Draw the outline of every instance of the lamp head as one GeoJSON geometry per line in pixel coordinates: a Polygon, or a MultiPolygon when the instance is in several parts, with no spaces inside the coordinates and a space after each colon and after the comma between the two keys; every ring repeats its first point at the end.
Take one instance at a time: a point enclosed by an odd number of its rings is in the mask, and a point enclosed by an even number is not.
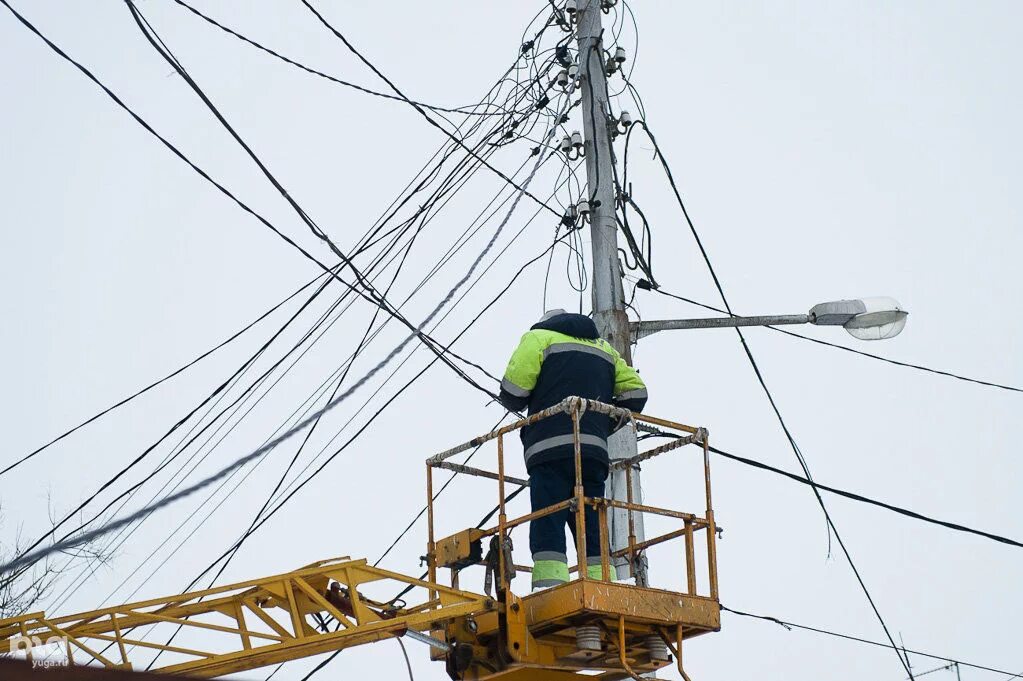
{"type": "Polygon", "coordinates": [[[814,306],[809,313],[810,322],[816,325],[841,325],[854,337],[861,340],[881,340],[895,337],[904,329],[908,314],[895,299],[888,297],[874,297],[861,299],[846,300],[823,303],[814,306]]]}

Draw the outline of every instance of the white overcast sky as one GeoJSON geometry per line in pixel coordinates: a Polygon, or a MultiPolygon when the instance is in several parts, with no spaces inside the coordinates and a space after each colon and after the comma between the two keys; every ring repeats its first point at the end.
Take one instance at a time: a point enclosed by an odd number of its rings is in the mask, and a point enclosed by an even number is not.
{"type": "MultiPolygon", "coordinates": [[[[898,339],[856,348],[1014,386],[1022,384],[1019,256],[1021,248],[1023,6],[1015,2],[707,3],[634,0],[640,43],[633,81],[735,310],[753,314],[802,312],[823,299],[894,295],[912,314],[898,339]]],[[[0,12],[0,134],[3,448],[0,464],[8,463],[219,342],[316,274],[316,267],[214,190],[4,10],[0,12]]],[[[1023,396],[890,365],[759,329],[746,335],[791,430],[819,480],[944,519],[1023,538],[1018,430],[1023,396]]],[[[343,248],[350,247],[445,139],[412,109],[326,82],[277,62],[198,20],[170,0],[143,0],[139,5],[188,69],[302,205],[343,248]]],[[[222,580],[271,574],[332,556],[377,557],[423,503],[423,458],[492,427],[501,411],[437,364],[242,549],[222,580]]],[[[834,518],[893,633],[907,647],[1022,672],[1017,615],[1023,605],[1023,551],[827,496],[834,518]]],[[[875,639],[884,637],[837,546],[830,559],[821,511],[807,488],[724,460],[714,459],[715,507],[725,532],[719,555],[722,602],[730,606],[875,639]]],[[[203,106],[141,37],[123,2],[11,1],[38,28],[88,67],[181,149],[319,258],[334,261],[203,106]]],[[[515,57],[522,30],[545,2],[335,2],[317,3],[328,17],[410,96],[449,107],[476,101],[515,57]]],[[[285,318],[278,314],[208,360],[0,478],[1,544],[45,530],[47,514],[67,512],[143,450],[237,367],[285,318]]],[[[272,453],[237,489],[188,499],[149,520],[89,579],[72,570],[47,606],[62,613],[177,592],[247,526],[294,452],[294,444],[272,453]]],[[[717,446],[794,471],[797,463],[732,331],[660,334],[642,342],[635,359],[651,389],[650,413],[709,428],[717,446]]],[[[686,660],[693,679],[899,680],[905,675],[892,652],[725,615],[721,632],[691,643],[686,660]]],[[[386,88],[297,2],[195,2],[237,30],[334,75],[374,88],[386,88]]],[[[372,311],[359,302],[191,475],[192,482],[248,452],[265,438],[354,348],[372,311]]],[[[655,272],[667,291],[718,305],[710,277],[645,140],[636,137],[631,176],[635,196],[652,222],[655,272]]],[[[542,312],[543,264],[531,268],[455,349],[498,375],[520,334],[542,312]]],[[[403,298],[501,184],[484,170],[426,230],[395,289],[403,298]]],[[[541,215],[435,333],[451,339],[527,260],[548,246],[555,224],[541,215]]],[[[646,494],[650,502],[702,512],[691,468],[679,456],[647,465],[646,494]]],[[[318,678],[404,678],[398,646],[384,642],[342,653],[318,678]]],[[[491,488],[460,480],[441,501],[450,527],[474,525],[496,498],[491,488]]],[[[484,231],[405,309],[411,320],[421,319],[460,276],[492,232],[484,231]]],[[[384,566],[417,575],[426,535],[421,524],[386,560],[384,566]]],[[[681,302],[639,291],[635,305],[646,319],[701,315],[681,302]]],[[[313,442],[317,452],[380,384],[378,379],[331,416],[313,442]]],[[[430,358],[421,349],[355,420],[345,437],[430,358]]],[[[551,271],[549,301],[577,305],[561,250],[551,271]]],[[[405,335],[391,324],[352,371],[360,377],[405,335]]],[[[678,586],[683,572],[667,553],[653,556],[654,583],[678,586]]],[[[417,680],[447,678],[419,644],[410,643],[417,680]]],[[[117,492],[146,475],[169,450],[165,445],[119,483],[117,492]]],[[[536,208],[523,203],[499,242],[503,247],[536,208]]],[[[524,160],[525,143],[494,159],[508,173],[524,160]]],[[[275,679],[300,679],[316,661],[292,662],[275,679]]],[[[809,329],[813,336],[855,345],[841,330],[809,329]]],[[[546,197],[554,177],[541,173],[533,187],[546,197]]],[[[136,508],[158,491],[147,485],[125,510],[136,508]]],[[[622,38],[632,58],[637,42],[630,25],[622,38]]],[[[962,679],[999,678],[964,667],[962,679]]],[[[940,663],[913,657],[918,672],[940,663]]]]}

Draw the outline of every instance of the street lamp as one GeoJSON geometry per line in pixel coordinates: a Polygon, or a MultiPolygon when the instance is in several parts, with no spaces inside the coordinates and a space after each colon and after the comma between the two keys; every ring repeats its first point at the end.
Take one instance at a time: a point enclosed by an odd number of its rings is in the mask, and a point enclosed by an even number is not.
{"type": "Polygon", "coordinates": [[[634,342],[648,335],[664,330],[808,324],[823,326],[842,326],[854,337],[861,340],[881,340],[895,337],[904,329],[908,314],[895,299],[887,297],[868,298],[827,302],[816,305],[806,314],[745,317],[735,316],[719,318],[644,321],[631,323],[630,328],[634,342]]]}

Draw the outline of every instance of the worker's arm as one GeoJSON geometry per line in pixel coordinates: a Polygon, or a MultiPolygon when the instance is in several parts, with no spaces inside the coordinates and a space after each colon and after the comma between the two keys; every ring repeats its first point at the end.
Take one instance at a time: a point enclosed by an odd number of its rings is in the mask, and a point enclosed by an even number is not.
{"type": "Polygon", "coordinates": [[[629,366],[619,354],[615,351],[615,376],[614,399],[615,405],[636,412],[641,412],[646,404],[648,395],[646,387],[639,374],[633,367],[629,366]]]}
{"type": "Polygon", "coordinates": [[[535,332],[531,331],[523,335],[518,346],[511,356],[500,387],[500,401],[509,411],[520,411],[528,405],[531,393],[536,384],[540,371],[543,359],[543,348],[540,340],[535,332]]]}

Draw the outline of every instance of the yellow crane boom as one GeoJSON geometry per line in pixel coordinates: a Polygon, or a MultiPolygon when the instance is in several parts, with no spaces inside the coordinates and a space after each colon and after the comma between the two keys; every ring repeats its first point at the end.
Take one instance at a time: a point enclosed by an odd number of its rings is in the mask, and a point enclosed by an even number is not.
{"type": "MultiPolygon", "coordinates": [[[[408,577],[368,565],[365,560],[333,559],[317,563],[296,571],[183,594],[120,605],[84,613],[50,619],[42,611],[0,621],[0,640],[11,640],[11,649],[30,648],[57,639],[70,653],[75,652],[107,667],[132,669],[132,653],[153,650],[169,653],[166,664],[155,668],[160,672],[201,677],[214,677],[337,650],[429,628],[440,620],[490,611],[494,606],[493,599],[408,577]],[[429,600],[401,607],[364,598],[360,592],[371,585],[396,592],[410,586],[436,594],[429,600]],[[182,626],[182,640],[200,639],[202,647],[142,640],[143,630],[157,624],[182,626]],[[337,630],[323,630],[310,625],[309,616],[331,617],[337,630]]],[[[164,636],[173,629],[164,626],[164,636]]]]}

